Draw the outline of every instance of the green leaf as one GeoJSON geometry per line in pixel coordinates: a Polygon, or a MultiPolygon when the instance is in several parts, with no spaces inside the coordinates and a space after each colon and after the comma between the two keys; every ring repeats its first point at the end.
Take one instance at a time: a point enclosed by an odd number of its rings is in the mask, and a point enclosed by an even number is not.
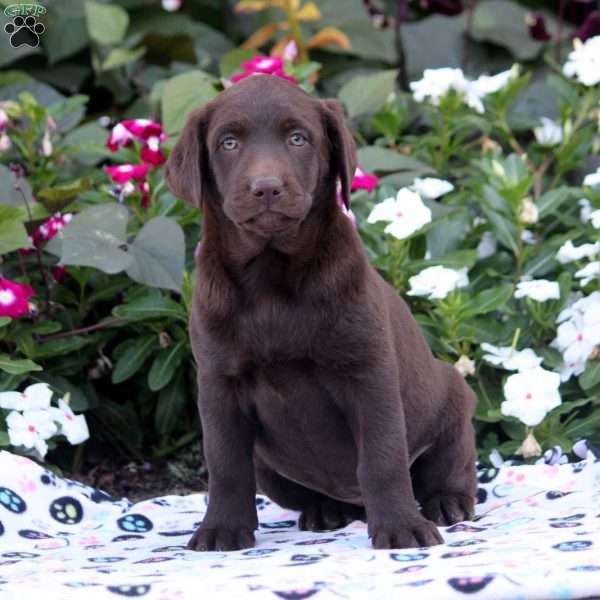
{"type": "Polygon", "coordinates": [[[71,158],[79,163],[86,165],[94,165],[101,161],[107,154],[107,150],[104,145],[108,135],[107,130],[95,122],[89,122],[69,132],[62,140],[62,145],[65,152],[69,154],[71,158]]]}
{"type": "Polygon", "coordinates": [[[22,248],[29,248],[32,244],[23,225],[21,215],[21,211],[12,207],[0,204],[0,255],[22,248]]]}
{"type": "Polygon", "coordinates": [[[150,334],[134,340],[128,340],[128,345],[115,364],[112,374],[112,383],[117,384],[122,382],[133,376],[143,365],[152,352],[157,341],[157,336],[154,334],[150,334]]]}
{"type": "Polygon", "coordinates": [[[32,332],[41,335],[47,335],[52,334],[58,332],[62,330],[62,325],[60,322],[49,320],[45,320],[37,323],[29,330],[32,332]]]}
{"type": "Polygon", "coordinates": [[[153,363],[148,376],[148,384],[151,390],[156,391],[163,389],[171,380],[175,372],[185,357],[187,352],[186,344],[183,340],[178,342],[171,347],[165,349],[158,353],[153,363]]]}
{"type": "Polygon", "coordinates": [[[511,298],[513,294],[513,286],[510,284],[494,287],[485,290],[477,294],[464,305],[461,311],[461,317],[464,318],[491,312],[504,306],[511,298]]]}
{"type": "Polygon", "coordinates": [[[65,132],[75,127],[81,120],[85,113],[85,107],[90,97],[83,95],[74,95],[57,102],[48,107],[48,114],[55,120],[58,131],[65,132]]]}
{"type": "Polygon", "coordinates": [[[358,161],[362,168],[368,171],[375,171],[380,173],[406,170],[413,171],[420,173],[433,173],[434,171],[430,166],[414,158],[407,156],[386,148],[377,146],[364,146],[359,149],[357,153],[358,161]]]}
{"type": "Polygon", "coordinates": [[[185,124],[188,115],[192,110],[205,104],[216,96],[215,81],[211,75],[199,70],[192,70],[169,79],[165,85],[162,100],[162,117],[165,130],[171,134],[180,132],[185,124]]]}
{"type": "Polygon", "coordinates": [[[117,273],[125,269],[131,264],[132,257],[121,248],[126,246],[126,228],[128,216],[127,209],[121,205],[109,203],[89,207],[74,216],[71,222],[54,238],[45,246],[46,250],[60,257],[61,263],[65,265],[74,265],[95,267],[109,274],[117,273]]]}
{"type": "Polygon", "coordinates": [[[91,336],[86,337],[82,336],[73,336],[69,337],[53,340],[42,343],[36,344],[34,352],[36,358],[48,358],[67,354],[78,351],[85,346],[93,342],[94,338],[91,336]]]}
{"type": "Polygon", "coordinates": [[[484,186],[484,197],[486,202],[482,203],[481,207],[492,227],[498,240],[516,255],[518,252],[517,235],[518,235],[516,226],[498,211],[505,207],[504,203],[501,207],[496,203],[504,200],[489,186],[484,186]]]}
{"type": "Polygon", "coordinates": [[[587,365],[583,373],[578,377],[579,383],[584,390],[589,390],[595,386],[600,383],[600,361],[588,361],[587,365]]]}
{"type": "Polygon", "coordinates": [[[459,269],[465,267],[471,268],[477,260],[477,250],[457,250],[429,259],[423,259],[410,261],[408,265],[409,270],[417,272],[430,266],[440,265],[454,269],[459,269]]]}
{"type": "Polygon", "coordinates": [[[88,33],[92,39],[101,44],[110,45],[119,44],[123,40],[129,24],[129,17],[126,11],[120,6],[113,4],[103,4],[87,0],[85,7],[85,13],[88,33]]]}
{"type": "Polygon", "coordinates": [[[112,312],[114,316],[132,321],[138,321],[159,318],[167,318],[172,319],[177,318],[186,320],[186,316],[182,306],[170,298],[162,295],[149,294],[127,304],[125,304],[115,307],[112,312]]]}
{"type": "Polygon", "coordinates": [[[548,215],[553,213],[561,207],[567,200],[573,196],[573,188],[563,187],[558,188],[547,192],[537,201],[538,215],[540,219],[548,215]]]}
{"type": "Polygon", "coordinates": [[[163,217],[155,217],[145,224],[129,247],[129,252],[132,258],[132,262],[126,271],[129,276],[136,281],[154,287],[170,289],[180,292],[185,260],[185,242],[183,230],[174,219],[163,217]]]}
{"type": "Polygon", "coordinates": [[[397,70],[387,70],[368,75],[360,75],[355,77],[346,83],[339,91],[338,97],[345,106],[349,117],[351,118],[365,114],[372,114],[378,111],[386,102],[388,98],[396,89],[396,84],[397,70]]]}
{"type": "Polygon", "coordinates": [[[74,411],[79,412],[84,411],[94,406],[94,402],[95,398],[92,386],[88,383],[84,384],[83,388],[73,384],[70,380],[64,377],[50,373],[47,370],[36,376],[39,380],[46,382],[58,397],[62,397],[69,393],[69,405],[74,411]]]}
{"type": "Polygon", "coordinates": [[[187,400],[183,374],[183,369],[179,369],[177,373],[167,386],[160,391],[155,413],[155,429],[163,436],[170,436],[181,422],[181,416],[187,400]]]}
{"type": "Polygon", "coordinates": [[[4,431],[0,431],[0,447],[5,447],[10,445],[10,441],[8,433],[4,431]]]}
{"type": "Polygon", "coordinates": [[[12,322],[12,319],[9,317],[0,317],[0,328],[5,326],[12,322]]]}
{"type": "Polygon", "coordinates": [[[530,11],[509,0],[488,0],[484,2],[479,2],[474,8],[471,21],[470,34],[476,41],[490,42],[507,49],[519,60],[529,60],[535,58],[543,48],[543,43],[534,40],[530,35],[526,19],[530,11]]]}
{"type": "Polygon", "coordinates": [[[145,54],[146,50],[143,46],[136,49],[116,48],[111,51],[101,65],[101,69],[105,71],[124,66],[125,65],[138,60],[145,54]]]}
{"type": "Polygon", "coordinates": [[[258,53],[254,50],[249,50],[241,48],[236,48],[222,55],[219,61],[219,72],[221,77],[227,79],[233,74],[241,70],[240,67],[241,62],[247,61],[258,53]]]}
{"type": "Polygon", "coordinates": [[[25,178],[18,178],[5,166],[0,164],[0,205],[6,205],[18,208],[25,221],[28,217],[28,213],[26,207],[27,202],[32,210],[35,205],[30,185],[25,178]],[[23,194],[15,187],[17,184],[22,189],[23,194]]]}
{"type": "Polygon", "coordinates": [[[49,6],[47,15],[45,19],[46,28],[41,40],[48,58],[48,62],[52,65],[79,52],[89,44],[89,38],[84,17],[81,15],[76,15],[68,13],[59,13],[53,6],[49,6]]]}
{"type": "Polygon", "coordinates": [[[36,195],[43,199],[50,210],[52,212],[61,210],[71,200],[75,198],[80,194],[92,188],[91,180],[87,178],[81,178],[70,182],[41,189],[36,195]]]}
{"type": "Polygon", "coordinates": [[[7,354],[0,354],[0,370],[4,371],[12,375],[18,375],[34,371],[41,371],[43,367],[28,359],[11,359],[7,354]]]}

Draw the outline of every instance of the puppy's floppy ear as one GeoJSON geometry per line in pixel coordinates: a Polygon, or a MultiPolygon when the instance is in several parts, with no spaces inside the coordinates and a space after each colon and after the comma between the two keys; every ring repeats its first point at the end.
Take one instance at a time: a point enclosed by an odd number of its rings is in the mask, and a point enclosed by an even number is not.
{"type": "Polygon", "coordinates": [[[342,196],[345,206],[349,209],[351,184],[356,167],[356,146],[351,133],[345,123],[343,109],[341,103],[336,100],[322,100],[321,104],[325,120],[325,127],[330,144],[330,161],[332,172],[337,174],[341,180],[342,196]]]}
{"type": "Polygon", "coordinates": [[[206,158],[205,140],[208,121],[208,108],[204,106],[190,113],[186,124],[166,163],[165,176],[166,183],[173,194],[200,208],[202,203],[202,179],[207,175],[205,166],[206,158]]]}

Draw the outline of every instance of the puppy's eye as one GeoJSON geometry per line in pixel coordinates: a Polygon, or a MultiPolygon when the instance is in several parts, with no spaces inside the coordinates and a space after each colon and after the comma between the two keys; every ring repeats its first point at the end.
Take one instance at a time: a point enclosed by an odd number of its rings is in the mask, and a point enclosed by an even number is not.
{"type": "Polygon", "coordinates": [[[222,142],[221,146],[222,144],[223,149],[229,151],[237,149],[239,145],[238,141],[233,137],[230,136],[230,137],[225,138],[222,142]]]}
{"type": "Polygon", "coordinates": [[[296,132],[291,135],[289,139],[290,144],[296,146],[303,146],[307,141],[306,137],[302,134],[298,132],[296,132]]]}

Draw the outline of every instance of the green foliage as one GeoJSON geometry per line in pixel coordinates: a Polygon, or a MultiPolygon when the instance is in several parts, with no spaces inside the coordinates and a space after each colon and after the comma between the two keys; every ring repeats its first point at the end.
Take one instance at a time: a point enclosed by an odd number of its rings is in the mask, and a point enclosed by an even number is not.
{"type": "MultiPolygon", "coordinates": [[[[341,100],[357,142],[359,165],[380,178],[376,193],[354,192],[352,205],[370,261],[405,297],[435,354],[452,364],[467,356],[476,370],[467,378],[479,397],[475,423],[482,457],[494,446],[506,453],[515,452],[527,432],[524,424],[502,414],[503,384],[511,374],[484,361],[481,343],[534,349],[548,370],[562,368],[563,355],[550,345],[557,335],[557,318],[575,292],[589,295],[599,288],[596,277],[582,286],[576,273],[587,261],[560,264],[556,253],[567,240],[580,243],[600,241],[593,226],[579,219],[579,199],[587,197],[593,209],[600,209],[600,190],[579,185],[600,147],[597,124],[598,91],[565,78],[559,69],[567,51],[532,39],[525,20],[532,2],[482,0],[455,18],[425,12],[420,2],[411,2],[409,18],[398,31],[373,27],[360,0],[318,0],[318,18],[309,15],[294,33],[304,40],[301,59],[285,67],[308,92],[341,100]],[[455,190],[437,199],[424,199],[433,219],[401,241],[384,232],[385,224],[366,222],[373,207],[424,176],[451,180],[455,190]],[[466,107],[463,94],[455,89],[434,103],[416,102],[406,84],[421,78],[425,68],[457,67],[472,79],[508,68],[518,60],[524,73],[483,98],[484,113],[466,107]],[[408,295],[410,278],[433,266],[468,270],[469,284],[437,300],[408,295]],[[560,299],[542,303],[514,297],[522,276],[559,282],[560,299]],[[554,118],[562,127],[563,139],[554,145],[540,144],[532,133],[542,115],[554,118]],[[497,246],[485,256],[481,250],[483,235],[497,246]],[[528,221],[523,215],[528,201],[538,213],[528,221]]],[[[165,455],[190,440],[197,428],[195,369],[186,332],[195,274],[193,253],[200,236],[200,215],[167,192],[159,165],[148,176],[148,207],[141,206],[138,192],[118,195],[101,168],[106,162],[136,163],[135,145],[122,146],[115,154],[105,147],[108,130],[96,119],[107,114],[114,122],[131,118],[160,118],[171,148],[190,111],[214,98],[246,59],[283,48],[291,32],[271,24],[284,18],[279,10],[232,19],[227,4],[208,0],[186,1],[178,14],[162,10],[159,3],[86,1],[75,7],[51,2],[40,49],[2,47],[0,84],[0,107],[9,117],[10,148],[0,154],[0,252],[3,276],[35,287],[34,313],[24,318],[0,318],[0,390],[17,389],[36,381],[48,381],[58,392],[69,393],[75,410],[87,410],[92,428],[91,453],[111,445],[126,457],[165,455]],[[52,241],[32,246],[29,237],[56,212],[75,215],[52,241]],[[269,35],[251,48],[243,43],[264,25],[269,35]],[[55,276],[57,265],[66,268],[66,277],[55,276]]],[[[543,448],[589,435],[598,443],[600,364],[594,357],[581,373],[561,385],[562,402],[534,430],[543,448]]],[[[551,34],[560,28],[548,2],[542,10],[551,34]]],[[[562,36],[570,35],[572,26],[561,23],[562,36]]],[[[9,443],[0,429],[0,447],[9,443]]]]}

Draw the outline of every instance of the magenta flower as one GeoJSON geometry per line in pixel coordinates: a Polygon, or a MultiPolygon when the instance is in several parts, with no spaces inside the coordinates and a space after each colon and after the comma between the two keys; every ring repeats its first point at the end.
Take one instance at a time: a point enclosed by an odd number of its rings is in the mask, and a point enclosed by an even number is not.
{"type": "Polygon", "coordinates": [[[376,175],[368,173],[363,171],[361,167],[357,167],[351,184],[351,191],[355,191],[361,189],[365,190],[369,192],[373,192],[378,184],[378,178],[376,175]]]}
{"type": "Polygon", "coordinates": [[[114,183],[121,185],[125,184],[133,179],[140,181],[145,179],[150,169],[150,164],[140,164],[136,165],[128,164],[123,165],[109,166],[105,166],[104,169],[114,183]]]}
{"type": "Polygon", "coordinates": [[[163,165],[166,161],[166,157],[160,149],[159,145],[160,143],[160,138],[156,136],[148,138],[146,145],[142,149],[140,153],[140,157],[143,163],[146,163],[155,166],[163,165]]]}
{"type": "Polygon", "coordinates": [[[134,138],[130,131],[121,123],[119,123],[112,128],[107,141],[106,147],[113,152],[116,152],[120,147],[129,145],[134,138]]]}
{"type": "Polygon", "coordinates": [[[235,74],[230,78],[233,83],[237,83],[249,77],[257,75],[272,75],[286,80],[296,84],[298,83],[294,77],[286,73],[283,68],[284,64],[282,58],[259,55],[248,61],[242,62],[241,67],[245,70],[241,73],[235,74]]]}
{"type": "Polygon", "coordinates": [[[2,109],[0,109],[0,132],[3,132],[8,126],[10,122],[10,120],[6,112],[2,109]]]}
{"type": "Polygon", "coordinates": [[[47,242],[56,236],[72,219],[72,213],[67,213],[61,216],[61,213],[56,213],[34,231],[32,235],[32,241],[35,246],[40,246],[43,242],[47,242]]]}
{"type": "Polygon", "coordinates": [[[159,141],[163,141],[166,137],[160,124],[148,119],[131,119],[122,121],[113,127],[110,133],[106,146],[113,152],[117,151],[121,146],[127,146],[134,140],[145,143],[151,138],[157,137],[159,141]]]}
{"type": "Polygon", "coordinates": [[[141,200],[141,207],[145,209],[149,207],[151,198],[149,185],[147,181],[141,181],[139,184],[139,189],[142,195],[141,200]]]}
{"type": "Polygon", "coordinates": [[[430,12],[443,14],[449,16],[459,15],[463,10],[463,5],[461,0],[421,0],[420,4],[422,9],[430,12]]]}
{"type": "Polygon", "coordinates": [[[244,69],[244,71],[257,73],[272,74],[283,69],[283,60],[279,57],[273,57],[261,55],[258,55],[247,61],[242,62],[240,66],[244,69]]]}
{"type": "Polygon", "coordinates": [[[538,14],[528,14],[526,18],[526,23],[528,27],[530,36],[533,40],[544,42],[550,40],[552,36],[549,33],[546,28],[546,23],[544,17],[538,14]]]}
{"type": "Polygon", "coordinates": [[[29,298],[35,294],[34,290],[31,286],[6,279],[0,277],[0,317],[18,318],[30,314],[29,298]]]}
{"type": "Polygon", "coordinates": [[[580,27],[575,31],[574,37],[580,39],[581,41],[585,41],[590,38],[600,35],[600,11],[597,10],[590,13],[580,27]]]}
{"type": "Polygon", "coordinates": [[[66,276],[67,272],[65,267],[61,265],[58,265],[52,268],[52,275],[56,283],[60,283],[64,278],[66,276]]]}

